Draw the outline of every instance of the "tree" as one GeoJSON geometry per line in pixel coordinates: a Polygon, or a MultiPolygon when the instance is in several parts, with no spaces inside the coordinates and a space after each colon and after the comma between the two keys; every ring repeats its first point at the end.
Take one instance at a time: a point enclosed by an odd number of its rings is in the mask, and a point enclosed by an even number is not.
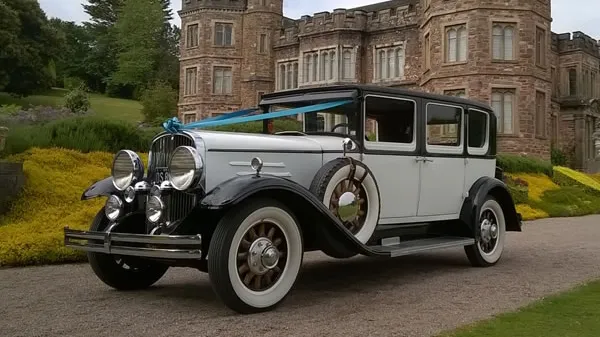
{"type": "Polygon", "coordinates": [[[178,44],[180,33],[179,28],[173,26],[168,22],[172,17],[169,0],[126,0],[117,19],[115,27],[119,49],[118,60],[118,69],[111,78],[113,83],[134,87],[138,92],[144,89],[149,83],[159,80],[168,82],[176,89],[178,85],[178,44]]]}
{"type": "Polygon", "coordinates": [[[29,95],[39,90],[51,87],[55,79],[53,72],[53,61],[60,51],[59,47],[63,44],[57,32],[49,23],[37,0],[1,0],[0,5],[0,67],[0,91],[6,91],[16,95],[29,95]]]}
{"type": "Polygon", "coordinates": [[[87,59],[92,50],[92,46],[94,42],[93,36],[88,28],[82,25],[53,18],[49,22],[59,33],[62,39],[65,43],[61,48],[62,52],[57,56],[56,65],[57,76],[59,82],[66,77],[76,78],[84,82],[89,89],[98,90],[97,83],[102,79],[88,72],[88,66],[87,59]]]}
{"type": "Polygon", "coordinates": [[[85,58],[86,72],[90,78],[93,78],[96,83],[87,85],[94,90],[105,92],[111,75],[118,69],[117,54],[118,56],[118,49],[116,33],[114,28],[118,18],[118,12],[122,8],[124,0],[88,0],[88,4],[83,4],[84,11],[90,16],[90,21],[83,23],[93,40],[90,50],[85,58]]]}

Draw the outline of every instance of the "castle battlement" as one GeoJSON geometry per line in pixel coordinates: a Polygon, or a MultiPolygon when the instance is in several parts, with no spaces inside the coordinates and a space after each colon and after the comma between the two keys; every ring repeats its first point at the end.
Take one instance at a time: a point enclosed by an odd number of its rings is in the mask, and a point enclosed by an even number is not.
{"type": "Polygon", "coordinates": [[[411,5],[404,5],[398,7],[382,9],[383,10],[367,12],[359,9],[352,10],[341,8],[336,9],[332,12],[325,11],[316,13],[311,16],[305,15],[296,21],[296,30],[289,28],[283,30],[278,45],[287,44],[297,42],[298,36],[340,30],[373,31],[384,29],[400,27],[416,24],[418,19],[415,7],[411,5]]]}
{"type": "Polygon", "coordinates": [[[569,33],[553,34],[553,45],[556,45],[558,52],[564,52],[572,50],[582,50],[584,51],[600,57],[600,41],[596,40],[588,35],[579,31],[575,31],[577,32],[569,33]]]}

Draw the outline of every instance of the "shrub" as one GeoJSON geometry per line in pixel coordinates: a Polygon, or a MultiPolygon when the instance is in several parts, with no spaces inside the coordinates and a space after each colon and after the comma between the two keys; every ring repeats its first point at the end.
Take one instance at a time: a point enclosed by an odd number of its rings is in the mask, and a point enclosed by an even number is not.
{"type": "Polygon", "coordinates": [[[22,152],[33,147],[46,148],[57,147],[76,150],[83,152],[101,151],[114,153],[121,149],[125,148],[141,152],[147,152],[152,138],[156,133],[156,129],[145,130],[131,127],[127,124],[100,119],[77,117],[51,122],[44,125],[26,126],[11,128],[6,141],[6,147],[2,155],[4,156],[22,152]]]}
{"type": "Polygon", "coordinates": [[[557,166],[564,166],[566,165],[568,160],[567,157],[563,151],[557,148],[553,147],[552,146],[551,153],[551,161],[552,165],[557,166]]]}
{"type": "MultiPolygon", "coordinates": [[[[0,222],[0,266],[10,266],[75,261],[85,259],[85,254],[65,248],[63,244],[62,228],[66,226],[79,229],[87,229],[96,213],[100,210],[104,202],[103,198],[85,201],[80,201],[81,194],[91,184],[110,175],[110,167],[113,157],[113,153],[95,152],[84,154],[72,150],[58,149],[43,149],[33,148],[24,153],[9,157],[11,161],[23,162],[26,183],[22,194],[14,204],[11,210],[0,222]]],[[[147,156],[141,156],[147,163],[147,156]]]]}
{"type": "Polygon", "coordinates": [[[89,97],[83,85],[80,86],[70,91],[65,95],[64,100],[64,106],[72,112],[77,114],[81,114],[85,113],[90,109],[91,105],[89,97]]]}
{"type": "Polygon", "coordinates": [[[596,214],[600,213],[600,196],[587,193],[586,190],[578,186],[565,186],[559,189],[546,191],[540,201],[534,201],[530,200],[529,204],[533,207],[542,210],[552,217],[562,217],[579,216],[591,214],[596,214]]]}
{"type": "Polygon", "coordinates": [[[504,180],[507,186],[515,204],[527,203],[528,198],[528,193],[529,187],[526,181],[520,179],[516,179],[508,174],[504,176],[504,180]]]}
{"type": "Polygon", "coordinates": [[[551,180],[548,176],[541,174],[513,174],[512,176],[518,179],[526,182],[528,186],[527,198],[533,200],[540,201],[544,193],[549,190],[555,190],[561,188],[551,180]]]}
{"type": "Polygon", "coordinates": [[[12,126],[12,125],[19,126],[37,124],[42,124],[51,121],[72,117],[76,116],[72,111],[66,108],[57,108],[49,106],[35,106],[25,110],[23,109],[9,108],[12,110],[10,114],[3,114],[0,110],[0,124],[12,126]]]}
{"type": "Polygon", "coordinates": [[[520,156],[516,155],[504,154],[499,154],[497,157],[497,165],[503,169],[507,173],[536,173],[545,174],[551,177],[553,174],[552,164],[550,162],[531,157],[520,156]]]}
{"type": "Polygon", "coordinates": [[[68,90],[73,90],[82,87],[85,83],[82,79],[75,77],[71,77],[65,76],[63,80],[63,87],[68,90]]]}
{"type": "Polygon", "coordinates": [[[593,194],[600,195],[600,183],[591,177],[583,173],[566,167],[556,166],[554,169],[554,175],[553,179],[558,185],[565,186],[577,186],[588,192],[593,194]]]}
{"type": "Polygon", "coordinates": [[[22,107],[18,105],[14,104],[7,104],[5,105],[1,105],[0,108],[0,116],[3,115],[13,115],[17,113],[22,110],[22,107]]]}
{"type": "Polygon", "coordinates": [[[530,205],[526,204],[517,204],[516,207],[517,212],[521,214],[524,221],[525,220],[532,220],[546,218],[550,216],[545,212],[541,210],[533,208],[530,205]]]}
{"type": "Polygon", "coordinates": [[[175,116],[177,111],[178,94],[167,82],[156,82],[141,94],[142,112],[145,122],[155,125],[159,125],[171,116],[175,116]]]}

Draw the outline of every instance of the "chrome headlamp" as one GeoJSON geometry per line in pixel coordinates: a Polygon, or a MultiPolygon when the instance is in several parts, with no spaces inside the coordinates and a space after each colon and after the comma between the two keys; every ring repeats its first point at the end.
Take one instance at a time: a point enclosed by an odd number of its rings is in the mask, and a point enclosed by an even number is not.
{"type": "Polygon", "coordinates": [[[105,206],[105,214],[107,218],[111,221],[115,221],[121,214],[123,210],[123,204],[122,200],[118,197],[114,195],[111,195],[107,200],[105,206]]]}
{"type": "Polygon", "coordinates": [[[140,157],[135,152],[128,150],[121,150],[116,155],[114,159],[111,174],[113,179],[113,183],[116,189],[123,192],[127,187],[143,178],[144,170],[143,163],[140,157]]]}
{"type": "Polygon", "coordinates": [[[162,218],[165,207],[164,203],[159,196],[151,196],[148,200],[146,207],[146,218],[152,223],[157,223],[162,218]]]}
{"type": "Polygon", "coordinates": [[[180,146],[173,151],[168,168],[170,180],[172,187],[180,191],[185,190],[198,184],[203,174],[203,162],[201,157],[195,148],[188,146],[180,146]]]}

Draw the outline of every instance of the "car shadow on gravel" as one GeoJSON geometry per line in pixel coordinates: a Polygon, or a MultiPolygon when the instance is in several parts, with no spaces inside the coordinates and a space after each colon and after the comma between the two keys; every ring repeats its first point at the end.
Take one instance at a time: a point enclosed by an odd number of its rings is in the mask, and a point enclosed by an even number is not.
{"type": "MultiPolygon", "coordinates": [[[[287,312],[317,305],[321,302],[330,301],[334,298],[354,297],[358,294],[375,293],[380,289],[387,289],[413,283],[422,283],[424,279],[433,275],[442,275],[446,273],[455,273],[472,269],[462,250],[439,253],[427,253],[389,259],[371,258],[360,256],[348,259],[323,258],[318,253],[312,252],[306,254],[301,273],[293,289],[283,305],[278,308],[278,312],[282,311],[287,312]],[[327,294],[327,296],[316,296],[315,293],[327,294]],[[314,260],[314,256],[318,256],[318,260],[314,260]]],[[[180,305],[192,308],[200,306],[210,306],[211,315],[224,316],[236,315],[224,307],[213,291],[206,274],[199,273],[203,278],[192,284],[189,278],[181,279],[176,278],[160,282],[153,287],[150,293],[144,292],[144,297],[150,301],[153,297],[161,301],[176,302],[180,305]]],[[[177,275],[181,269],[173,269],[170,273],[177,275]]]]}

